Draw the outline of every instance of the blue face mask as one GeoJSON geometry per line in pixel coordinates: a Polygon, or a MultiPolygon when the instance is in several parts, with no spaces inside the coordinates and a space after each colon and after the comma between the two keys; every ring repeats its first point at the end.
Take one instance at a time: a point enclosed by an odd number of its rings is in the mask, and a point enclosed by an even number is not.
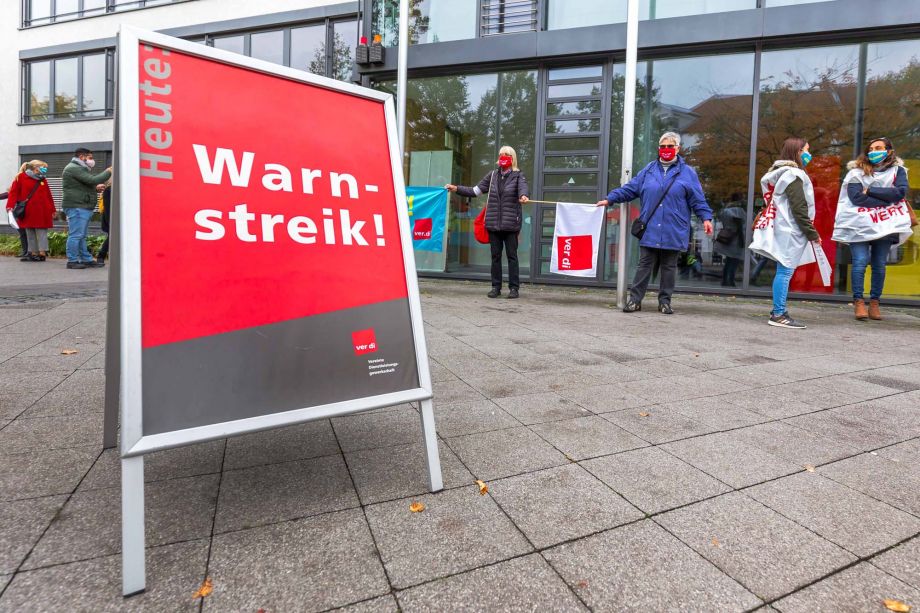
{"type": "Polygon", "coordinates": [[[38,170],[41,175],[45,175],[47,172],[48,168],[46,167],[39,167],[38,170]]]}
{"type": "Polygon", "coordinates": [[[811,161],[813,156],[808,152],[804,150],[801,154],[801,159],[803,166],[807,166],[811,161]]]}
{"type": "Polygon", "coordinates": [[[872,151],[867,154],[868,160],[874,165],[878,164],[885,160],[888,156],[888,151],[872,151]]]}

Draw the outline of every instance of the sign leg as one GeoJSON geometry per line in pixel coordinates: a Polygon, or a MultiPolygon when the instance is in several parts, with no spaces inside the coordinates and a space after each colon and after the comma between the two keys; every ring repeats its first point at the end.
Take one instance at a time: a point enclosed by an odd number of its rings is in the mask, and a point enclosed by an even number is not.
{"type": "Polygon", "coordinates": [[[433,409],[433,401],[430,399],[420,401],[422,427],[425,444],[428,467],[430,489],[433,493],[443,489],[443,482],[439,456],[438,444],[433,409]]]}
{"type": "Polygon", "coordinates": [[[129,596],[143,592],[145,588],[145,517],[144,494],[144,456],[122,458],[122,550],[123,596],[129,596]]]}

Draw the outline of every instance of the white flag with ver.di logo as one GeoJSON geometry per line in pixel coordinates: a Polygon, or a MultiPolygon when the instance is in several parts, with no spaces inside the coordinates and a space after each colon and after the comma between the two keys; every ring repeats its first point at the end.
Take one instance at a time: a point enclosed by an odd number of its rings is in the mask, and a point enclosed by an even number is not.
{"type": "Polygon", "coordinates": [[[600,239],[606,207],[598,207],[592,204],[557,203],[550,272],[558,274],[581,277],[595,277],[597,273],[597,264],[600,239]]]}

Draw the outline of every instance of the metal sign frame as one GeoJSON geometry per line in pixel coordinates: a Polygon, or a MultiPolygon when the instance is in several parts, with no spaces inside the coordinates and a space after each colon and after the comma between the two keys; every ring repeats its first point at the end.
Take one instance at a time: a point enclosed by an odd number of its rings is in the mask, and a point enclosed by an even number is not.
{"type": "MultiPolygon", "coordinates": [[[[123,579],[123,593],[127,596],[145,590],[143,454],[189,444],[410,402],[419,401],[431,491],[443,489],[432,402],[432,388],[415,265],[393,98],[389,94],[172,37],[123,25],[118,33],[118,95],[116,119],[116,145],[118,169],[117,217],[118,313],[109,319],[117,328],[118,362],[119,401],[121,424],[123,579]],[[145,436],[142,428],[143,418],[141,264],[140,169],[140,93],[139,46],[146,43],[151,46],[359,97],[380,102],[384,108],[393,182],[419,385],[413,389],[145,436]]],[[[107,431],[111,437],[112,424],[107,422],[107,431]]]]}

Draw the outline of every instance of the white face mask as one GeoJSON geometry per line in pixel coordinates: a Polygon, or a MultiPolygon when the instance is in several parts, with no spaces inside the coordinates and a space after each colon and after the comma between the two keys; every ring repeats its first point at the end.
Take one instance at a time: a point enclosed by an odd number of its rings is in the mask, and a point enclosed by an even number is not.
{"type": "Polygon", "coordinates": [[[95,165],[95,160],[93,159],[87,159],[86,158],[85,163],[89,169],[93,168],[95,165]]]}

